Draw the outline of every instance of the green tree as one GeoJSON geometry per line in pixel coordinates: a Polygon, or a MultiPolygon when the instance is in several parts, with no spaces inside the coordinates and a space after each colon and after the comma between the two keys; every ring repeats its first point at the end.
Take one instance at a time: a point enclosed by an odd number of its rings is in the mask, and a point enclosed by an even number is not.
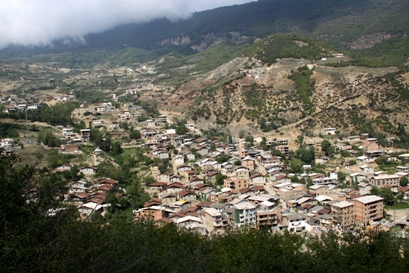
{"type": "Polygon", "coordinates": [[[156,181],[154,177],[150,175],[146,176],[143,178],[143,183],[147,186],[148,186],[156,181]]]}
{"type": "Polygon", "coordinates": [[[130,133],[129,137],[132,139],[139,139],[141,138],[141,134],[139,130],[134,130],[130,133]]]}
{"type": "Polygon", "coordinates": [[[339,171],[338,173],[337,171],[338,180],[340,183],[344,183],[346,179],[346,174],[343,172],[339,171]]]}
{"type": "Polygon", "coordinates": [[[311,147],[307,149],[306,147],[301,147],[296,151],[296,155],[299,159],[307,164],[313,164],[315,161],[315,151],[314,147],[311,147]]]}
{"type": "Polygon", "coordinates": [[[114,155],[118,155],[122,153],[123,151],[121,147],[121,145],[119,141],[115,141],[114,143],[113,141],[112,148],[112,154],[114,155]]]}
{"type": "Polygon", "coordinates": [[[167,159],[162,159],[160,163],[159,165],[158,163],[158,168],[161,173],[163,173],[167,171],[169,164],[169,160],[167,159]]]}
{"type": "Polygon", "coordinates": [[[126,130],[130,129],[129,128],[128,123],[124,122],[120,122],[119,124],[119,128],[126,130]]]}
{"type": "Polygon", "coordinates": [[[304,162],[299,159],[295,157],[294,156],[291,160],[290,167],[291,165],[291,172],[296,173],[301,173],[303,170],[303,168],[302,168],[304,164],[304,162]]]}
{"type": "Polygon", "coordinates": [[[331,156],[335,153],[335,149],[328,140],[323,140],[321,144],[322,152],[323,150],[326,156],[331,156]]]}
{"type": "Polygon", "coordinates": [[[223,185],[224,183],[224,179],[225,179],[228,177],[220,173],[219,173],[217,174],[216,175],[216,184],[219,185],[223,185]]]}
{"type": "Polygon", "coordinates": [[[399,191],[397,195],[397,200],[398,198],[399,202],[403,202],[402,201],[404,198],[405,197],[405,193],[401,191],[399,191]]]}
{"type": "Polygon", "coordinates": [[[255,145],[254,144],[254,138],[253,136],[249,134],[250,135],[248,135],[245,137],[245,141],[251,146],[255,145]]]}
{"type": "Polygon", "coordinates": [[[392,206],[394,204],[395,200],[394,194],[393,193],[390,188],[381,188],[379,191],[379,192],[378,196],[382,197],[384,199],[384,203],[389,206],[392,206]]]}
{"type": "Polygon", "coordinates": [[[45,131],[41,131],[38,136],[38,141],[49,147],[59,147],[61,144],[60,140],[55,136],[54,135],[51,130],[43,130],[45,131]]]}
{"type": "Polygon", "coordinates": [[[380,194],[380,189],[378,187],[374,186],[373,186],[370,191],[371,196],[372,195],[376,195],[379,196],[380,194]]]}
{"type": "Polygon", "coordinates": [[[406,177],[404,176],[400,178],[400,186],[404,187],[408,185],[409,183],[409,179],[406,177]]]}

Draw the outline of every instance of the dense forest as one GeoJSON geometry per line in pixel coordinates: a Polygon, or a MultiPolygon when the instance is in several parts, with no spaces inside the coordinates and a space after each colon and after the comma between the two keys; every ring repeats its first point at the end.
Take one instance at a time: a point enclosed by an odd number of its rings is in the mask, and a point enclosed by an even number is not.
{"type": "Polygon", "coordinates": [[[108,220],[98,215],[92,215],[87,221],[78,221],[78,214],[74,208],[61,205],[54,197],[56,193],[61,190],[62,184],[57,177],[45,170],[38,170],[32,166],[20,166],[18,156],[0,156],[0,271],[5,272],[273,272],[409,272],[409,240],[400,237],[398,231],[389,233],[378,231],[359,234],[346,233],[342,236],[331,233],[316,237],[294,234],[272,234],[266,230],[247,229],[230,231],[226,234],[209,237],[203,237],[170,224],[159,226],[148,220],[135,222],[119,218],[108,220]],[[32,190],[36,188],[35,198],[32,190]]]}

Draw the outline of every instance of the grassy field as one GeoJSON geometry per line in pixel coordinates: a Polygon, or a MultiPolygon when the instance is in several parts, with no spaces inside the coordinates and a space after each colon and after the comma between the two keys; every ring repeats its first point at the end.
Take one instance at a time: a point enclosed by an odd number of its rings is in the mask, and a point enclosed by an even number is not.
{"type": "Polygon", "coordinates": [[[385,209],[388,210],[393,210],[408,209],[409,207],[409,203],[407,202],[394,202],[396,203],[392,206],[385,206],[385,209]]]}
{"type": "Polygon", "coordinates": [[[48,165],[49,165],[47,160],[48,156],[52,153],[52,149],[48,150],[44,149],[41,145],[26,145],[26,147],[20,150],[16,150],[15,153],[21,157],[21,165],[37,165],[38,168],[48,167],[48,165]]]}

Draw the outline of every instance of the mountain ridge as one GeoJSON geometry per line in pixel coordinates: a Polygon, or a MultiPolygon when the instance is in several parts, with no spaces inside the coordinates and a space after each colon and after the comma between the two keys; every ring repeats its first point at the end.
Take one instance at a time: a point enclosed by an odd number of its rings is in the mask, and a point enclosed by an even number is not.
{"type": "MultiPolygon", "coordinates": [[[[328,1],[312,0],[308,1],[296,0],[263,0],[244,4],[218,8],[195,13],[188,19],[172,22],[163,17],[143,24],[127,24],[118,26],[104,32],[87,34],[84,38],[87,44],[80,44],[73,41],[68,45],[62,41],[54,41],[53,47],[10,47],[1,51],[2,56],[20,54],[28,52],[32,54],[49,52],[56,53],[71,51],[98,50],[104,49],[116,52],[128,48],[139,48],[158,51],[155,56],[175,51],[183,55],[190,55],[203,50],[209,47],[223,43],[251,43],[260,38],[264,38],[275,33],[289,33],[306,36],[322,41],[341,50],[350,50],[352,54],[361,55],[365,58],[374,54],[369,50],[367,54],[365,49],[371,49],[388,41],[393,41],[393,45],[397,45],[396,51],[405,51],[406,38],[409,33],[409,27],[406,23],[406,16],[409,12],[409,2],[402,0],[381,1],[377,0],[351,1],[353,0],[341,1],[336,0],[328,1]]],[[[403,63],[405,58],[409,58],[404,53],[400,53],[398,62],[403,63]]]]}

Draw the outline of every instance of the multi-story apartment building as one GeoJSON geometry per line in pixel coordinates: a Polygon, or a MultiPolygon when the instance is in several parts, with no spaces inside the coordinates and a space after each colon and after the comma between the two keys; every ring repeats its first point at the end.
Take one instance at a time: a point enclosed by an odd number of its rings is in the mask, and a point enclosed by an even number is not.
{"type": "Polygon", "coordinates": [[[339,224],[343,227],[347,227],[355,224],[355,216],[354,203],[349,202],[345,201],[341,201],[341,202],[333,204],[331,209],[333,217],[333,220],[334,224],[339,224]]]}
{"type": "Polygon", "coordinates": [[[242,166],[246,167],[247,168],[251,171],[253,171],[255,168],[255,159],[249,156],[247,156],[243,159],[242,160],[242,166]]]}
{"type": "Polygon", "coordinates": [[[224,187],[227,188],[233,189],[237,189],[239,190],[244,188],[248,188],[248,181],[250,181],[246,178],[240,178],[232,177],[224,180],[224,187]]]}
{"type": "Polygon", "coordinates": [[[288,229],[288,231],[293,232],[300,232],[306,230],[308,225],[307,220],[307,216],[303,214],[299,213],[293,213],[291,214],[283,215],[283,224],[287,225],[288,229]]]}
{"type": "Polygon", "coordinates": [[[276,146],[275,149],[280,151],[281,153],[282,154],[286,156],[287,157],[288,157],[290,153],[289,153],[290,151],[289,146],[285,145],[278,145],[280,146],[276,146]]]}
{"type": "Polygon", "coordinates": [[[374,220],[379,220],[383,218],[383,208],[384,210],[383,198],[374,195],[365,196],[353,199],[350,201],[354,204],[355,218],[356,223],[366,225],[369,221],[374,220]]]}
{"type": "Polygon", "coordinates": [[[234,221],[236,226],[241,227],[247,225],[251,226],[255,226],[256,224],[256,206],[248,202],[246,203],[241,203],[234,206],[234,221]]]}
{"type": "Polygon", "coordinates": [[[81,138],[83,142],[84,141],[86,142],[90,140],[90,134],[91,136],[90,129],[82,129],[80,130],[81,134],[81,138]]]}
{"type": "Polygon", "coordinates": [[[211,233],[223,233],[224,231],[224,225],[222,217],[222,214],[217,210],[213,208],[205,208],[203,211],[201,216],[203,224],[206,226],[208,232],[211,233]]]}
{"type": "Polygon", "coordinates": [[[279,208],[275,210],[261,211],[257,211],[256,214],[256,224],[258,228],[270,228],[274,229],[278,224],[280,221],[281,216],[279,208]]]}

